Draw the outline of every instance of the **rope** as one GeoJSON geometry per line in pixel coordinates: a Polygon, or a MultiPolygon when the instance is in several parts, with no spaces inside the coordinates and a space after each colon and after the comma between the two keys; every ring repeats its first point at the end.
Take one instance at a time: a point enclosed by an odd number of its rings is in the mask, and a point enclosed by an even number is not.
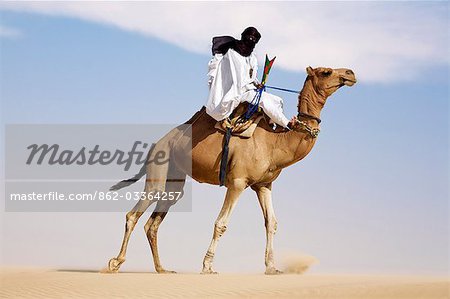
{"type": "Polygon", "coordinates": [[[264,87],[260,89],[257,89],[257,93],[256,93],[247,110],[245,115],[245,119],[247,120],[251,118],[251,117],[258,109],[262,93],[264,91],[264,87]]]}
{"type": "Polygon", "coordinates": [[[288,89],[282,88],[271,86],[269,86],[265,85],[265,88],[273,89],[287,92],[298,94],[301,92],[299,91],[288,89]]]}

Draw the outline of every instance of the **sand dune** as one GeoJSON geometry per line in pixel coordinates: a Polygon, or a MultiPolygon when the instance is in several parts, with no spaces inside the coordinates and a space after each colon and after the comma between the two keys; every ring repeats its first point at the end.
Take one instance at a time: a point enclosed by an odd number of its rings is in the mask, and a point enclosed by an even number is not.
{"type": "Polygon", "coordinates": [[[406,298],[410,299],[419,298],[449,298],[450,283],[449,279],[444,277],[380,276],[332,275],[292,275],[267,276],[260,274],[221,274],[217,275],[177,274],[160,275],[152,273],[135,273],[101,274],[94,271],[60,270],[29,270],[10,269],[1,271],[0,276],[1,285],[0,298],[61,298],[65,297],[80,298],[232,298],[334,298],[357,299],[368,298],[406,298]]]}

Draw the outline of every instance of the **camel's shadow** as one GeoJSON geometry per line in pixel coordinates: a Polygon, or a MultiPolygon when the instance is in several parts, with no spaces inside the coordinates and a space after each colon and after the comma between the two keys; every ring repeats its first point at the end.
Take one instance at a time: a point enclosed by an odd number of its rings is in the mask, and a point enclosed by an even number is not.
{"type": "MultiPolygon", "coordinates": [[[[101,271],[103,270],[93,269],[56,269],[55,272],[77,273],[97,273],[104,274],[105,272],[101,271]]],[[[122,271],[119,273],[130,274],[157,274],[156,272],[152,272],[134,271],[122,271]]]]}
{"type": "Polygon", "coordinates": [[[63,272],[80,273],[98,273],[99,271],[100,270],[86,269],[57,269],[54,271],[59,272],[63,272]]]}

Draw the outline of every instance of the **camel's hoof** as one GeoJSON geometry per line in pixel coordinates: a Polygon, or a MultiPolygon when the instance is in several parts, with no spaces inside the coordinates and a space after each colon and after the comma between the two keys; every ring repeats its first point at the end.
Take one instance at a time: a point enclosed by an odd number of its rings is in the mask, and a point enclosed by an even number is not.
{"type": "Polygon", "coordinates": [[[202,274],[218,274],[218,272],[216,272],[211,269],[203,269],[201,273],[202,274]]]}
{"type": "Polygon", "coordinates": [[[176,271],[172,271],[164,269],[160,269],[156,271],[158,272],[156,273],[161,274],[174,274],[178,273],[176,271]]]}
{"type": "Polygon", "coordinates": [[[274,268],[268,268],[267,270],[266,268],[265,274],[268,275],[276,275],[283,274],[283,272],[274,268]]]}
{"type": "Polygon", "coordinates": [[[125,262],[125,259],[120,259],[120,260],[116,258],[111,258],[108,264],[108,267],[109,273],[116,273],[118,272],[120,267],[123,262],[125,262]]]}

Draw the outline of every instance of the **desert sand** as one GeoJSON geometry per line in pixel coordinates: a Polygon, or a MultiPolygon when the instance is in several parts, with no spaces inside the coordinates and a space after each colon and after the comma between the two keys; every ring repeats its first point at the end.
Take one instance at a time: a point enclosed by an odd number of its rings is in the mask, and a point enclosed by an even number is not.
{"type": "Polygon", "coordinates": [[[306,298],[310,299],[319,298],[343,298],[347,299],[358,298],[406,298],[410,299],[419,298],[449,298],[450,280],[445,277],[392,276],[377,276],[297,274],[288,274],[273,276],[266,276],[262,274],[222,274],[214,275],[186,274],[172,274],[160,275],[153,273],[134,273],[102,274],[95,271],[70,270],[14,269],[3,269],[0,274],[1,285],[0,292],[0,298],[164,298],[306,298]]]}

